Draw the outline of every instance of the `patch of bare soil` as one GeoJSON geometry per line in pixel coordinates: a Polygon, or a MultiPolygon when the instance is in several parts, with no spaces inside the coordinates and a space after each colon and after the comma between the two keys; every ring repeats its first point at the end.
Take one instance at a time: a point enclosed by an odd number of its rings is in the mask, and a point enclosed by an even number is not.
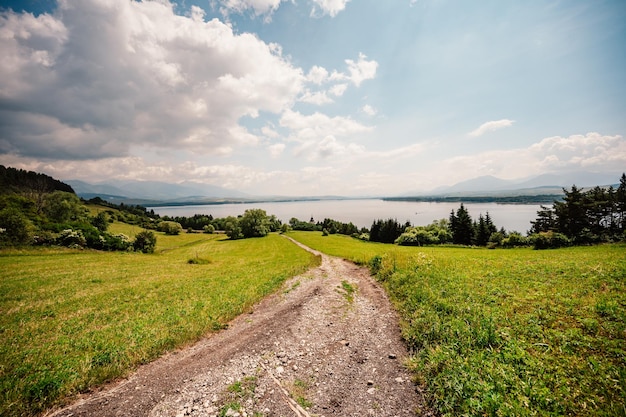
{"type": "Polygon", "coordinates": [[[169,354],[139,369],[129,378],[106,387],[98,392],[85,395],[69,407],[52,413],[54,417],[85,416],[232,416],[396,416],[431,415],[402,364],[408,353],[401,339],[397,317],[384,292],[369,275],[368,271],[344,260],[319,254],[323,257],[321,266],[286,282],[283,290],[263,300],[252,311],[235,319],[226,330],[211,335],[192,346],[169,354]]]}

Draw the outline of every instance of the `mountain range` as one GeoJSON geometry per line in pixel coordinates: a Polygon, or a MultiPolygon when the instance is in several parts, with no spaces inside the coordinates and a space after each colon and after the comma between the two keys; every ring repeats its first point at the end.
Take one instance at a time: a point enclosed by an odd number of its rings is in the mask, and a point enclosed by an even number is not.
{"type": "MultiPolygon", "coordinates": [[[[193,182],[169,183],[154,181],[140,181],[128,180],[109,182],[90,183],[78,180],[68,180],[64,182],[69,184],[80,197],[88,199],[98,197],[111,202],[133,204],[201,204],[232,201],[280,201],[296,199],[305,200],[313,197],[254,196],[239,191],[217,186],[193,182]]],[[[460,182],[451,186],[440,187],[428,192],[423,191],[403,193],[402,196],[482,196],[562,194],[562,187],[568,188],[574,185],[582,187],[617,185],[621,174],[606,174],[587,172],[575,172],[563,174],[547,174],[516,180],[506,180],[491,176],[483,176],[460,182]]],[[[314,197],[318,199],[338,199],[343,197],[314,197]]]]}
{"type": "Polygon", "coordinates": [[[439,187],[428,192],[407,193],[403,195],[454,195],[483,193],[516,193],[525,194],[534,193],[538,195],[543,194],[562,194],[562,187],[569,188],[573,185],[580,187],[606,186],[611,185],[617,186],[621,174],[610,174],[587,172],[571,172],[556,174],[544,174],[527,178],[511,180],[506,180],[491,176],[482,176],[460,182],[451,186],[439,187]]]}

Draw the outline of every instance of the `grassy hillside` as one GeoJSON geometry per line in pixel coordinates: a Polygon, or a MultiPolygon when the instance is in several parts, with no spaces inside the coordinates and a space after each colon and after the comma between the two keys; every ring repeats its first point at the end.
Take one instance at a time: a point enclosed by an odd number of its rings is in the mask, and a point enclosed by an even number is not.
{"type": "Polygon", "coordinates": [[[494,250],[446,247],[411,248],[368,243],[337,235],[323,237],[320,233],[293,232],[291,236],[315,249],[362,263],[369,262],[390,294],[401,314],[403,334],[413,354],[408,364],[418,382],[425,388],[432,406],[443,415],[495,416],[558,415],[613,416],[626,415],[626,250],[623,244],[538,251],[527,249],[494,250]]]}
{"type": "MultiPolygon", "coordinates": [[[[305,270],[319,260],[278,235],[271,235],[265,238],[234,241],[226,240],[223,235],[189,234],[167,237],[159,232],[156,254],[101,252],[86,250],[52,249],[4,250],[0,254],[0,416],[33,415],[80,391],[125,374],[138,365],[152,360],[164,352],[197,339],[208,332],[220,329],[226,322],[275,289],[287,278],[305,270]]],[[[133,226],[115,224],[110,227],[116,233],[123,232],[132,235],[140,230],[133,226]]]]}

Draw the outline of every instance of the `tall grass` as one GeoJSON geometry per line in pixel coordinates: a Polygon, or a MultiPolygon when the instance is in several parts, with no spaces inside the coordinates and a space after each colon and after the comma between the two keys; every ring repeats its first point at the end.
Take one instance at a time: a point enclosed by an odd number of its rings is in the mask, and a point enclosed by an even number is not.
{"type": "Polygon", "coordinates": [[[151,361],[166,351],[193,341],[210,331],[216,330],[264,296],[276,290],[285,279],[303,271],[317,262],[316,258],[275,234],[261,239],[229,241],[217,235],[184,234],[172,237],[159,234],[157,252],[151,255],[131,253],[111,253],[50,249],[0,252],[0,416],[34,415],[78,392],[82,392],[95,385],[126,374],[137,365],[151,361]],[[189,263],[190,258],[205,260],[201,265],[189,263]]]}
{"type": "Polygon", "coordinates": [[[383,283],[401,313],[403,335],[412,353],[409,365],[418,383],[424,386],[432,406],[443,415],[494,416],[559,415],[606,416],[626,415],[626,245],[611,245],[542,251],[527,249],[497,250],[442,247],[411,248],[370,244],[339,236],[322,237],[320,233],[293,233],[294,238],[321,251],[361,262],[369,259],[378,279],[383,283]]]}

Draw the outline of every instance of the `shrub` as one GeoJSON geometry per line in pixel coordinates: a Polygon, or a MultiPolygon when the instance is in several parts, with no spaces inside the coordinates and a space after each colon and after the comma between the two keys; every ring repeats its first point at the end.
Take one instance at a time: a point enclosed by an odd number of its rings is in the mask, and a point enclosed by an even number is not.
{"type": "Polygon", "coordinates": [[[79,247],[84,247],[87,245],[87,241],[83,235],[82,231],[78,230],[68,229],[64,229],[56,239],[56,243],[60,245],[72,248],[79,247]]]}
{"type": "Polygon", "coordinates": [[[438,244],[439,240],[437,236],[431,231],[427,230],[422,227],[410,227],[396,239],[395,243],[402,246],[418,246],[434,244],[438,244]]]}
{"type": "Polygon", "coordinates": [[[29,243],[31,239],[32,224],[21,212],[13,208],[6,208],[0,211],[0,246],[11,245],[20,245],[29,243]]]}
{"type": "Polygon", "coordinates": [[[136,235],[135,240],[133,243],[133,247],[135,251],[139,251],[145,253],[153,253],[155,249],[156,245],[156,235],[152,231],[144,230],[136,235]]]}
{"type": "Polygon", "coordinates": [[[530,240],[532,243],[535,249],[553,249],[562,247],[566,247],[571,245],[571,241],[563,234],[551,231],[546,232],[541,232],[530,236],[530,240]]]}
{"type": "Polygon", "coordinates": [[[172,221],[164,221],[159,223],[157,228],[159,232],[160,231],[163,232],[168,235],[177,235],[181,233],[183,229],[180,223],[172,221]]]}
{"type": "Polygon", "coordinates": [[[507,237],[502,240],[502,246],[508,248],[524,246],[528,246],[529,242],[528,238],[527,238],[516,232],[511,232],[508,237],[507,237]]]}
{"type": "Polygon", "coordinates": [[[213,234],[215,231],[215,227],[211,224],[207,224],[209,225],[205,225],[203,228],[204,233],[209,234],[213,234]]]}

